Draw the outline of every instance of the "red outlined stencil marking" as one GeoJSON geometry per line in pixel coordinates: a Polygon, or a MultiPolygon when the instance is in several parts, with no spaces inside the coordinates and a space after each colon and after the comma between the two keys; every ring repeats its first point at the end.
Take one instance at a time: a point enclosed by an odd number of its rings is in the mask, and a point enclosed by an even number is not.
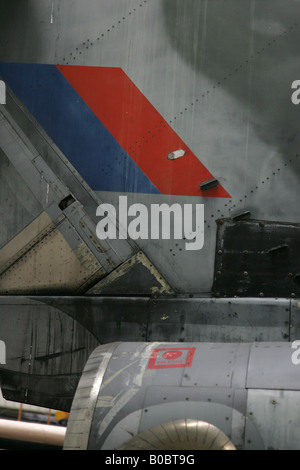
{"type": "Polygon", "coordinates": [[[196,348],[194,347],[192,348],[168,348],[154,349],[149,360],[148,369],[173,368],[191,367],[193,358],[196,348]]]}

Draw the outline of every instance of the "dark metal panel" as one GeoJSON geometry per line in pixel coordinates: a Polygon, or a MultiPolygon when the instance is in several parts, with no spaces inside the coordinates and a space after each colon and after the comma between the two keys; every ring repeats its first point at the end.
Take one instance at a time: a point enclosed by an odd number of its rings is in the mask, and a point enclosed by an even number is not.
{"type": "Polygon", "coordinates": [[[215,261],[215,270],[213,292],[214,296],[263,297],[298,297],[300,293],[299,273],[300,259],[299,245],[300,237],[300,224],[294,224],[254,220],[238,219],[223,219],[218,221],[218,228],[215,261]]]}
{"type": "Polygon", "coordinates": [[[88,295],[112,295],[118,292],[118,295],[133,295],[138,291],[140,296],[149,294],[149,289],[152,295],[166,294],[170,294],[174,293],[172,288],[168,284],[148,258],[141,251],[129,259],[102,280],[97,283],[85,293],[88,295]]]}
{"type": "MultiPolygon", "coordinates": [[[[101,343],[116,341],[205,341],[218,342],[285,341],[298,339],[290,334],[290,301],[286,299],[217,299],[178,297],[160,298],[155,299],[148,297],[118,297],[102,296],[96,297],[88,296],[68,297],[60,296],[54,297],[33,297],[41,302],[69,315],[95,335],[101,343]]],[[[14,305],[14,298],[10,296],[10,302],[14,305]]]]}
{"type": "Polygon", "coordinates": [[[17,371],[12,371],[1,368],[0,372],[1,380],[1,388],[3,396],[6,400],[60,410],[65,411],[70,411],[73,400],[79,381],[81,377],[81,373],[66,374],[60,375],[51,375],[51,378],[45,375],[36,374],[32,375],[21,373],[17,371]]]}
{"type": "Polygon", "coordinates": [[[73,297],[69,297],[37,297],[41,305],[45,304],[50,306],[54,309],[64,313],[73,318],[87,329],[91,333],[96,337],[101,344],[119,341],[147,341],[148,318],[149,312],[148,308],[149,298],[145,297],[133,298],[135,297],[73,297]]]}
{"type": "Polygon", "coordinates": [[[215,299],[182,297],[174,298],[166,299],[150,299],[150,308],[149,325],[147,337],[149,341],[165,338],[174,341],[208,341],[217,342],[222,341],[226,342],[251,341],[280,341],[289,339],[289,323],[290,301],[283,299],[273,299],[237,298],[215,299]]]}

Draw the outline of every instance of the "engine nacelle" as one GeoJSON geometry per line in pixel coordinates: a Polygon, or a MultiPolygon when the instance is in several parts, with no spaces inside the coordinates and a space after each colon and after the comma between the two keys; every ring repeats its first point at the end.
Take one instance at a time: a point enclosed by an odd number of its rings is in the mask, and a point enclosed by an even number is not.
{"type": "Polygon", "coordinates": [[[292,362],[293,351],[291,343],[138,343],[126,342],[103,345],[95,349],[87,362],[72,405],[65,441],[64,449],[99,449],[106,450],[129,449],[155,450],[189,449],[218,449],[222,450],[241,449],[254,450],[263,449],[300,450],[300,366],[292,362]]]}

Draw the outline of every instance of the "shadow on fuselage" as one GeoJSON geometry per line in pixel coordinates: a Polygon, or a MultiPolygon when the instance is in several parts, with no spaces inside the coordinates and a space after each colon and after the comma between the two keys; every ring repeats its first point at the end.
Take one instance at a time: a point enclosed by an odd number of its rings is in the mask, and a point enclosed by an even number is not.
{"type": "Polygon", "coordinates": [[[257,134],[265,143],[270,144],[281,153],[283,160],[288,160],[296,154],[299,148],[299,140],[297,127],[299,120],[300,107],[294,106],[291,101],[292,90],[291,85],[294,80],[299,79],[299,50],[300,28],[297,22],[299,15],[299,4],[294,1],[283,2],[279,0],[256,2],[252,0],[229,0],[225,2],[201,0],[163,0],[162,7],[165,28],[170,42],[175,50],[196,73],[203,74],[212,81],[212,89],[197,89],[199,101],[203,93],[207,97],[207,90],[212,94],[215,86],[225,90],[246,109],[257,134]]]}

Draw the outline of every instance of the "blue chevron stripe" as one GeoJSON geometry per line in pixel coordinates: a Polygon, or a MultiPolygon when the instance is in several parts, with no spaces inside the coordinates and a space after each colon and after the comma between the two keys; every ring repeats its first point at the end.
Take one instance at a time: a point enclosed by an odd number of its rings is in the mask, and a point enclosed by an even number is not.
{"type": "Polygon", "coordinates": [[[35,118],[91,188],[97,191],[110,191],[136,193],[147,193],[160,194],[157,189],[119,144],[63,76],[55,65],[8,63],[0,63],[0,75],[7,84],[35,118]]]}

